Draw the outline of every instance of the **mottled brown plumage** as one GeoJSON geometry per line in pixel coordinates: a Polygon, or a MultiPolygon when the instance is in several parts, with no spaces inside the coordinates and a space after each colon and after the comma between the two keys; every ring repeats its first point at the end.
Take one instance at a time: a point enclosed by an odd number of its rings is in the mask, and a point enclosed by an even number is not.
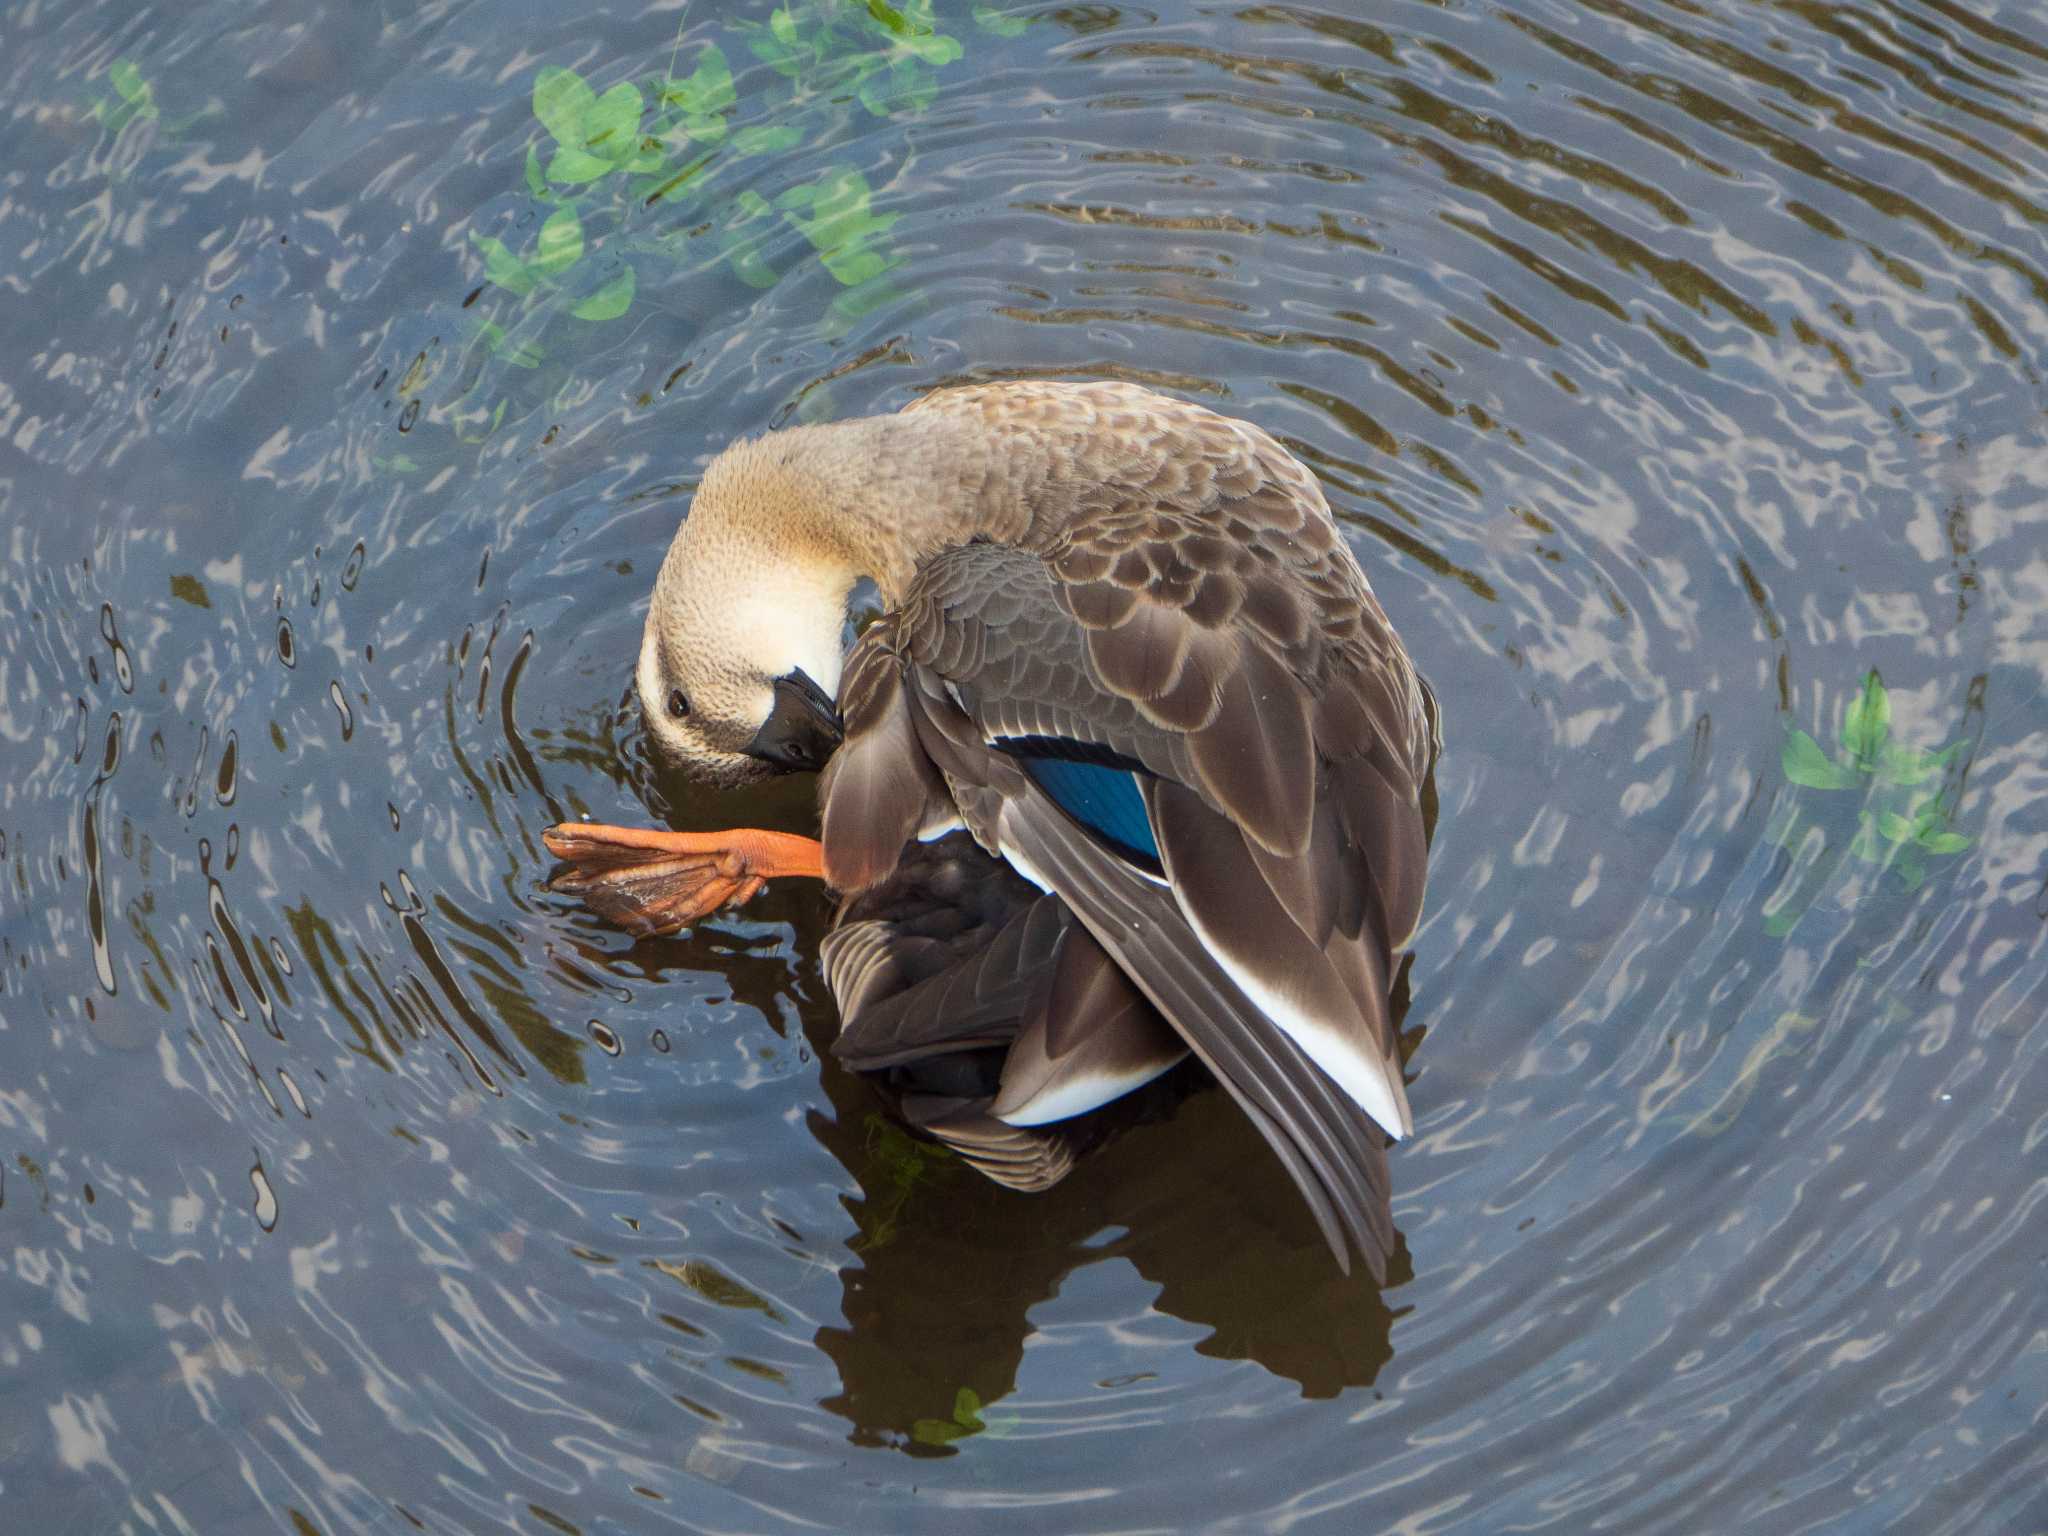
{"type": "Polygon", "coordinates": [[[1003,1181],[1037,1188],[1060,1174],[1089,1113],[1193,1052],[1250,1114],[1308,1200],[1341,1262],[1355,1249],[1380,1273],[1392,1238],[1384,1143],[1411,1130],[1388,997],[1395,959],[1420,918],[1426,857],[1423,790],[1435,748],[1431,702],[1305,467],[1260,428],[1128,385],[1028,383],[938,391],[898,415],[781,433],[730,449],[712,468],[658,582],[638,679],[656,740],[711,777],[745,776],[747,738],[765,727],[767,686],[788,666],[836,693],[846,737],[821,780],[825,877],[852,899],[826,946],[827,973],[844,1016],[840,1055],[890,1083],[907,1115],[1003,1181]],[[995,905],[936,894],[979,866],[956,855],[942,879],[916,841],[958,823],[978,845],[984,883],[1012,882],[995,905]],[[858,575],[874,576],[888,608],[844,661],[821,637],[858,575]],[[709,707],[666,719],[661,703],[688,695],[709,707]],[[1049,894],[1028,897],[998,859],[1049,894]],[[767,593],[803,612],[779,617],[767,593]]]}

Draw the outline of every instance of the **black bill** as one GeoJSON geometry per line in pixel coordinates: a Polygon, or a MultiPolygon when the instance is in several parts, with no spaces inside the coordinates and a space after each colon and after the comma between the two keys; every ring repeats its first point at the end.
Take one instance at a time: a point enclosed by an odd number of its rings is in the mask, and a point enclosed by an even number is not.
{"type": "Polygon", "coordinates": [[[774,706],[768,719],[745,749],[747,754],[785,770],[815,771],[821,768],[843,740],[843,726],[831,698],[799,667],[773,684],[774,706]]]}

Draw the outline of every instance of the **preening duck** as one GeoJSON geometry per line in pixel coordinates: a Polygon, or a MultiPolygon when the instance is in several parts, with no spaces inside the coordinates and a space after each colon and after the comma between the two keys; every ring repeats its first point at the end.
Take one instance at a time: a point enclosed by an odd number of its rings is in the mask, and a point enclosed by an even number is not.
{"type": "Polygon", "coordinates": [[[758,831],[693,834],[571,824],[548,830],[559,888],[639,932],[673,930],[782,876],[822,877],[843,899],[821,959],[843,1019],[835,1054],[884,1085],[907,1117],[1001,1182],[1034,1189],[1059,1178],[1105,1111],[1193,1054],[1241,1105],[1305,1196],[1341,1265],[1355,1249],[1379,1276],[1394,1243],[1385,1147],[1413,1130],[1388,992],[1423,905],[1435,708],[1307,469],[1259,427],[1127,384],[1016,383],[940,390],[893,415],[781,431],[730,446],[711,463],[657,576],[636,686],[654,745],[700,779],[732,786],[787,770],[820,769],[821,841],[758,831]],[[848,596],[862,577],[875,581],[887,611],[842,655],[848,596]]]}

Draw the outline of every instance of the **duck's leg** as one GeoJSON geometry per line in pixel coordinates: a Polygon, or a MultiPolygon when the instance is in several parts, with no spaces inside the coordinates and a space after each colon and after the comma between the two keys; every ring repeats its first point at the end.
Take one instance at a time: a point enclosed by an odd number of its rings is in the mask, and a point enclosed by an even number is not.
{"type": "Polygon", "coordinates": [[[761,891],[769,879],[797,876],[823,879],[822,849],[817,840],[773,831],[743,828],[703,834],[572,822],[549,827],[541,834],[549,851],[564,864],[547,882],[550,890],[573,896],[604,918],[638,936],[666,933],[688,926],[724,906],[743,904],[761,891]]]}

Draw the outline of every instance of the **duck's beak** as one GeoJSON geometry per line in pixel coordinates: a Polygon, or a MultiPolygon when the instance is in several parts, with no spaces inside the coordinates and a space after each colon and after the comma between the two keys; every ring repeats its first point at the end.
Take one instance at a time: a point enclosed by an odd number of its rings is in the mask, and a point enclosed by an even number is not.
{"type": "Polygon", "coordinates": [[[774,703],[771,714],[745,750],[748,754],[784,770],[815,771],[822,768],[843,739],[843,727],[832,700],[800,667],[773,683],[774,703]]]}

